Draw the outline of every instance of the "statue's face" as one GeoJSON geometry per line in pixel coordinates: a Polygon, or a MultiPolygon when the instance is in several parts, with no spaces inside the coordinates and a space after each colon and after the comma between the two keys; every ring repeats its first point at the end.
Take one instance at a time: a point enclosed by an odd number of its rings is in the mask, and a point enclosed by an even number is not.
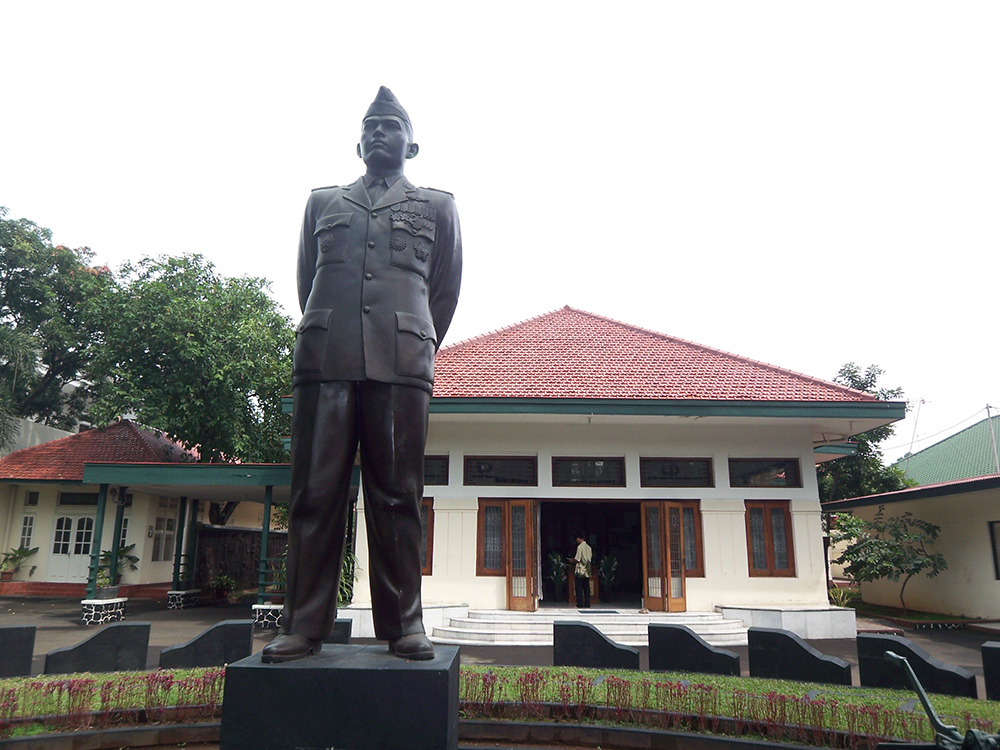
{"type": "Polygon", "coordinates": [[[411,158],[416,154],[415,146],[412,142],[410,132],[406,124],[401,118],[391,115],[373,115],[363,121],[359,150],[359,154],[367,166],[379,170],[400,170],[406,158],[411,158]]]}

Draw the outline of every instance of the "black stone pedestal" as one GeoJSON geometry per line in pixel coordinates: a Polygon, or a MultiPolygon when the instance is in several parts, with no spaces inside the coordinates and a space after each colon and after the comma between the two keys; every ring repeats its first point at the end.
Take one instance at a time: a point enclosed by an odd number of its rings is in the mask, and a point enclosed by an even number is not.
{"type": "Polygon", "coordinates": [[[220,747],[224,750],[458,750],[459,648],[437,645],[433,661],[405,661],[389,654],[386,646],[324,645],[321,654],[284,664],[262,664],[259,653],[227,666],[222,716],[220,747]]]}

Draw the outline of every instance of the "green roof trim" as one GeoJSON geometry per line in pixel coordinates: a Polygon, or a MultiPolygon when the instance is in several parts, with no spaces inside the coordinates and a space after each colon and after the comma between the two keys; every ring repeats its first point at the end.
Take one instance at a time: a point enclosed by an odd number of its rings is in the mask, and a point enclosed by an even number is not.
{"type": "MultiPolygon", "coordinates": [[[[468,398],[431,398],[430,412],[440,414],[544,414],[692,416],[795,418],[883,418],[894,421],[905,417],[905,402],[877,401],[840,402],[688,400],[632,399],[468,398]]],[[[284,396],[281,401],[283,414],[291,414],[293,409],[293,396],[284,396]]]]}
{"type": "Polygon", "coordinates": [[[178,464],[138,464],[120,463],[108,464],[86,463],[84,467],[83,484],[149,485],[264,486],[286,486],[290,484],[290,464],[259,465],[182,463],[178,464]]]}
{"type": "Polygon", "coordinates": [[[916,487],[883,494],[845,500],[822,502],[821,506],[825,512],[836,512],[855,508],[876,506],[919,499],[951,496],[1000,488],[1000,476],[995,475],[978,478],[957,480],[953,482],[922,487],[916,487]]]}
{"type": "Polygon", "coordinates": [[[893,465],[904,472],[905,476],[920,485],[934,484],[998,473],[994,451],[994,437],[1000,444],[1000,415],[992,417],[993,427],[991,434],[989,421],[985,418],[959,432],[907,457],[900,459],[893,465]]]}
{"type": "Polygon", "coordinates": [[[857,455],[857,443],[845,443],[841,444],[820,446],[814,449],[814,453],[821,454],[832,454],[840,456],[852,456],[857,455]]]}
{"type": "Polygon", "coordinates": [[[430,412],[440,414],[546,414],[688,416],[796,418],[882,418],[891,421],[905,417],[905,403],[877,401],[847,402],[755,401],[626,399],[543,399],[499,398],[431,398],[430,412]]]}

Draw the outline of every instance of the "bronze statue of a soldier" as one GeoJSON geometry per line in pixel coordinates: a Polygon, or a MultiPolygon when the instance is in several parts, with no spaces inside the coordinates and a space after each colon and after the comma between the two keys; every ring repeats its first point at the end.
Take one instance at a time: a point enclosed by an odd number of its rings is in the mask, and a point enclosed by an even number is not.
{"type": "Polygon", "coordinates": [[[408,115],[390,91],[382,86],[363,119],[358,153],[366,165],[366,174],[348,186],[315,189],[307,202],[298,253],[298,293],[302,311],[293,358],[294,405],[291,456],[291,487],[286,595],[280,634],[262,651],[263,662],[285,662],[316,653],[333,630],[349,509],[351,474],[359,447],[370,558],[368,562],[376,637],[388,641],[391,653],[407,659],[431,659],[435,653],[422,625],[420,545],[424,455],[435,353],[449,326],[458,300],[462,265],[459,223],[453,196],[441,191],[413,186],[403,175],[405,161],[418,153],[408,115]]]}

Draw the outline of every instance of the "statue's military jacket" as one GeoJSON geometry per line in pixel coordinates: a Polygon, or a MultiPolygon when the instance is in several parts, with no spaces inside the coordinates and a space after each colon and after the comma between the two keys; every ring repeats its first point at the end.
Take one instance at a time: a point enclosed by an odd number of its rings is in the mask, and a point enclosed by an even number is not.
{"type": "Polygon", "coordinates": [[[307,203],[300,241],[297,274],[299,300],[303,314],[297,333],[293,362],[293,383],[372,380],[432,389],[434,355],[449,326],[457,303],[461,277],[461,240],[457,212],[452,195],[441,191],[415,187],[403,176],[372,206],[361,178],[349,186],[314,189],[307,203]]]}

